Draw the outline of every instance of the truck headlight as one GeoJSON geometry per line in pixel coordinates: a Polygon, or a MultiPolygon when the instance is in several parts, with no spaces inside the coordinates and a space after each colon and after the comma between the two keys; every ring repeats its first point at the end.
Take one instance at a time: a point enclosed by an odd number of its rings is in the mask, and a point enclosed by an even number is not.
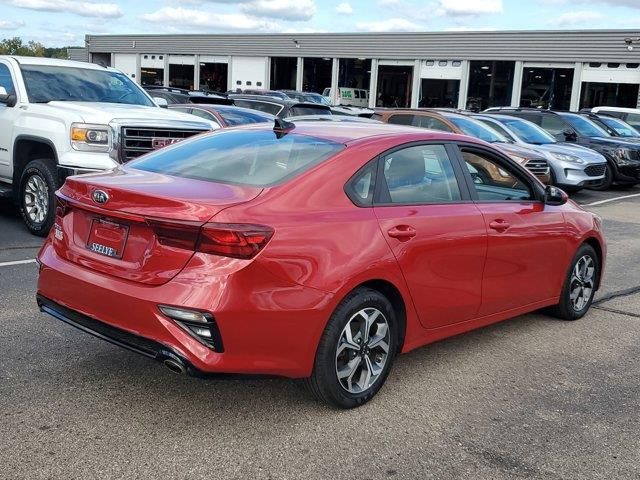
{"type": "Polygon", "coordinates": [[[551,153],[551,154],[555,159],[566,162],[573,163],[580,165],[582,165],[586,164],[586,161],[576,156],[567,154],[557,153],[551,153]]]}
{"type": "Polygon", "coordinates": [[[108,152],[111,146],[111,138],[109,126],[105,125],[88,124],[80,123],[75,123],[71,124],[70,137],[72,147],[76,150],[94,152],[108,152]]]}

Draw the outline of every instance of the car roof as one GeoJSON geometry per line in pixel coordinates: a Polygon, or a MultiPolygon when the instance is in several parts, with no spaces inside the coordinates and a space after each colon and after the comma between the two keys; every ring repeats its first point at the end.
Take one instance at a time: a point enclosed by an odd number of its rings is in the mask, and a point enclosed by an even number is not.
{"type": "Polygon", "coordinates": [[[57,66],[78,68],[96,70],[105,70],[116,71],[118,70],[108,67],[104,67],[100,65],[92,63],[50,58],[7,55],[5,58],[11,58],[23,65],[42,65],[57,66]]]}
{"type": "MultiPolygon", "coordinates": [[[[306,135],[345,144],[352,143],[372,137],[384,138],[399,137],[407,142],[436,140],[447,141],[460,141],[487,145],[480,140],[462,135],[413,127],[380,123],[356,122],[304,121],[296,124],[294,119],[294,129],[289,131],[296,134],[306,135]]],[[[239,128],[257,129],[264,130],[270,128],[263,124],[253,124],[239,128]]]]}
{"type": "Polygon", "coordinates": [[[195,108],[203,110],[214,111],[225,111],[229,112],[234,111],[245,112],[257,116],[262,116],[269,119],[275,118],[275,116],[271,114],[257,110],[233,105],[220,104],[192,103],[184,103],[178,104],[169,105],[169,108],[174,108],[178,107],[183,108],[195,108]]]}
{"type": "Polygon", "coordinates": [[[597,107],[593,107],[590,112],[597,113],[598,113],[603,110],[616,112],[627,113],[640,113],[640,109],[625,107],[615,107],[603,106],[599,106],[597,107]]]}

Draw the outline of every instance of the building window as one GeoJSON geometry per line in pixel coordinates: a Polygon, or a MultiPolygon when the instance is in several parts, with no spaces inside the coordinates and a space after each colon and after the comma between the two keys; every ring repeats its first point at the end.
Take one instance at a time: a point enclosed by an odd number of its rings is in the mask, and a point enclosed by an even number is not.
{"type": "Polygon", "coordinates": [[[640,64],[636,63],[627,63],[626,66],[629,69],[637,69],[640,65],[640,64]]]}
{"type": "Polygon", "coordinates": [[[590,62],[588,67],[597,68],[601,67],[602,64],[599,62],[590,62]]]}
{"type": "Polygon", "coordinates": [[[618,68],[620,67],[620,63],[608,63],[607,66],[609,68],[618,68]]]}
{"type": "Polygon", "coordinates": [[[435,62],[432,60],[427,60],[426,62],[426,66],[434,66],[435,62]]]}
{"type": "Polygon", "coordinates": [[[223,92],[227,90],[228,72],[228,65],[225,63],[218,63],[200,62],[199,66],[200,72],[200,84],[199,89],[203,90],[219,92],[223,92]]]}
{"type": "Polygon", "coordinates": [[[418,103],[419,107],[434,108],[440,108],[444,107],[457,108],[460,86],[460,80],[434,79],[421,79],[421,89],[418,103]]]}
{"type": "Polygon", "coordinates": [[[448,62],[444,60],[442,60],[438,62],[438,65],[443,67],[446,66],[447,66],[448,62]]]}
{"type": "Polygon", "coordinates": [[[581,91],[580,108],[592,108],[598,106],[605,106],[635,108],[637,104],[639,89],[638,84],[605,83],[595,82],[583,82],[581,91]]]}
{"type": "Polygon", "coordinates": [[[162,86],[164,82],[164,69],[160,68],[154,68],[143,67],[141,70],[141,84],[144,86],[162,86]]]}
{"type": "Polygon", "coordinates": [[[520,106],[549,109],[569,110],[574,72],[574,68],[529,68],[525,67],[523,74],[520,106]]]}
{"type": "Polygon", "coordinates": [[[452,64],[453,67],[460,67],[461,65],[461,61],[453,61],[452,64]]]}
{"type": "Polygon", "coordinates": [[[467,108],[471,110],[480,111],[493,106],[509,106],[511,102],[515,66],[515,62],[503,61],[471,61],[470,68],[469,84],[467,102],[467,108]]]}

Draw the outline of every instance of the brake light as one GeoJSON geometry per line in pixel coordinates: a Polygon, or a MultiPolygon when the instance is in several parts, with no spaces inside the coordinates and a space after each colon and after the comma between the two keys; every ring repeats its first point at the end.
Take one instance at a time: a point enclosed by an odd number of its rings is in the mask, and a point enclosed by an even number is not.
{"type": "Polygon", "coordinates": [[[197,248],[200,252],[242,259],[251,259],[261,250],[266,246],[273,234],[273,230],[269,227],[259,225],[237,224],[207,223],[203,226],[201,230],[197,248]]]}
{"type": "Polygon", "coordinates": [[[57,196],[56,195],[56,199],[55,216],[58,218],[62,218],[69,212],[70,208],[67,202],[63,199],[57,196]]]}
{"type": "Polygon", "coordinates": [[[180,248],[210,254],[242,259],[251,259],[266,245],[273,235],[273,229],[262,225],[238,224],[208,223],[201,227],[193,223],[147,220],[147,224],[152,228],[160,244],[176,248],[180,248]]]}

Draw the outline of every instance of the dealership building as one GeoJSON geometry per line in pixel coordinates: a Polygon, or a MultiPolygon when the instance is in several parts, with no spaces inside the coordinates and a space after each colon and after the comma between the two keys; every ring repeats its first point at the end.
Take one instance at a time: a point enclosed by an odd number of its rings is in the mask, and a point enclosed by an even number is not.
{"type": "Polygon", "coordinates": [[[86,48],[69,49],[69,58],[108,65],[119,69],[141,84],[221,91],[241,89],[295,89],[321,93],[330,86],[335,100],[339,86],[369,90],[369,106],[487,108],[491,106],[524,106],[570,110],[601,105],[635,107],[639,106],[640,64],[640,31],[622,30],[587,30],[583,31],[547,31],[380,33],[258,34],[192,35],[86,35],[86,48]]]}

